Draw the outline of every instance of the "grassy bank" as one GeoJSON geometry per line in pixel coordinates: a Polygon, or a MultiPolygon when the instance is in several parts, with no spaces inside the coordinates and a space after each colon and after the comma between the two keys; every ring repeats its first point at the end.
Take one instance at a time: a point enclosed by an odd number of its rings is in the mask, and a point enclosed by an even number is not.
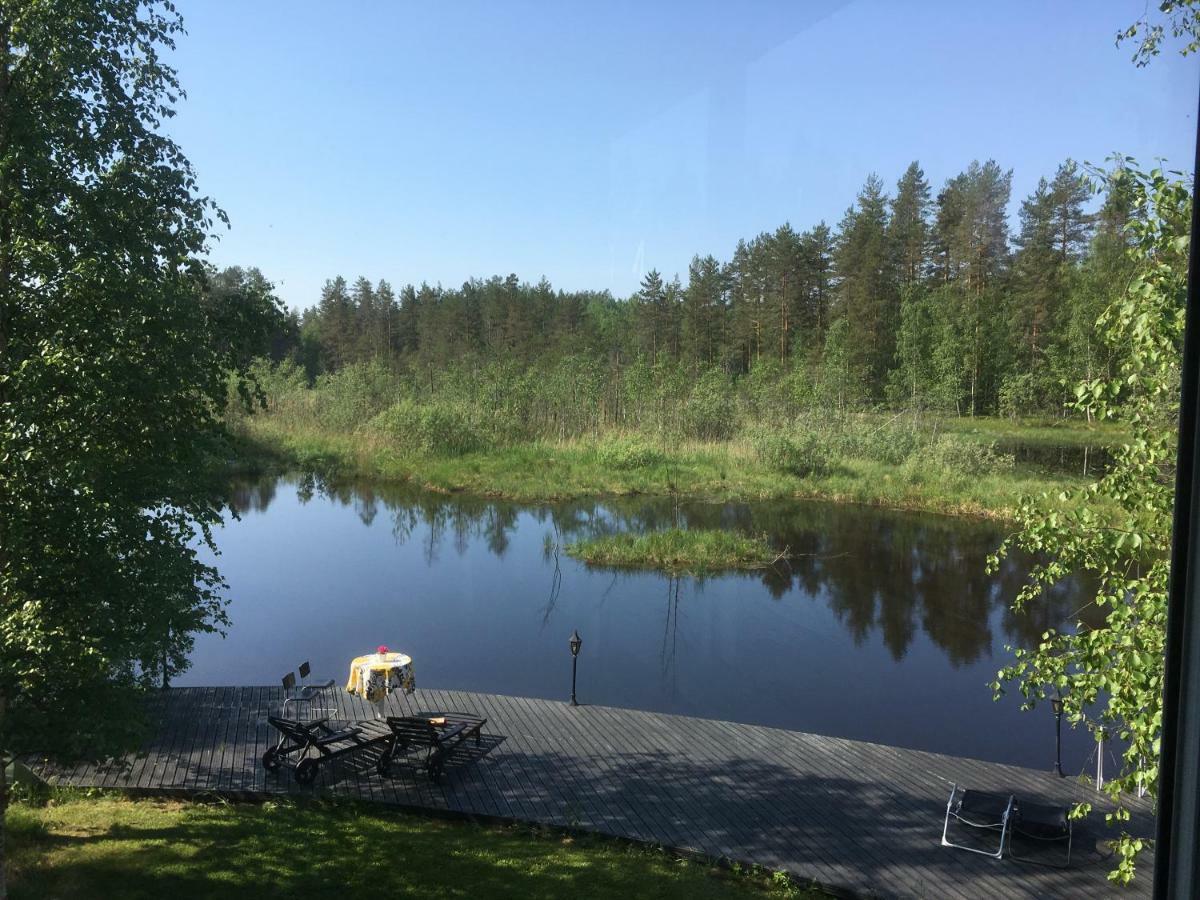
{"type": "Polygon", "coordinates": [[[51,898],[109,898],[113,900],[293,897],[343,896],[545,898],[680,898],[817,897],[782,879],[760,874],[736,874],[650,850],[598,838],[571,838],[527,828],[488,827],[429,819],[346,804],[211,805],[161,800],[132,800],[111,796],[91,798],[67,796],[45,806],[14,805],[8,812],[10,897],[14,900],[47,900],[51,898]]]}
{"type": "Polygon", "coordinates": [[[970,447],[987,448],[970,438],[960,438],[955,446],[945,437],[900,457],[888,432],[878,432],[879,451],[869,446],[856,453],[784,444],[781,453],[743,436],[722,441],[663,441],[631,436],[526,441],[463,453],[423,452],[367,427],[351,432],[324,429],[310,423],[268,415],[254,417],[241,423],[249,453],[274,464],[313,467],[328,473],[410,481],[433,490],[502,497],[525,502],[611,495],[671,494],[716,501],[810,498],[1005,519],[1022,496],[1082,484],[1081,478],[975,455],[970,447]],[[807,458],[817,454],[818,465],[807,458]]]}
{"type": "Polygon", "coordinates": [[[980,442],[999,442],[1005,444],[1018,444],[1038,448],[1107,448],[1116,446],[1130,439],[1126,426],[1108,422],[1088,423],[1078,419],[1032,418],[1016,419],[982,417],[945,417],[934,420],[945,432],[964,436],[980,442]]]}
{"type": "Polygon", "coordinates": [[[722,571],[757,569],[771,564],[778,556],[764,538],[747,536],[728,531],[671,529],[643,534],[622,533],[586,539],[571,543],[566,548],[566,553],[591,565],[625,568],[647,568],[674,573],[701,574],[722,571]]]}

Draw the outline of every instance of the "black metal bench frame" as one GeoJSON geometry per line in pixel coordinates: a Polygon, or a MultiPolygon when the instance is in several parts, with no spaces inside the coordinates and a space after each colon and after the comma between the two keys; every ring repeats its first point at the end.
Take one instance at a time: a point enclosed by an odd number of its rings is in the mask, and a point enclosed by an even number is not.
{"type": "Polygon", "coordinates": [[[446,761],[454,749],[472,736],[477,747],[480,743],[482,726],[488,722],[486,718],[464,713],[422,713],[399,717],[391,716],[385,719],[390,730],[388,745],[376,763],[377,772],[382,776],[387,776],[393,759],[414,749],[425,749],[424,766],[430,778],[435,782],[439,781],[444,771],[446,761]],[[445,724],[434,724],[431,719],[445,718],[445,724]]]}
{"type": "Polygon", "coordinates": [[[311,784],[315,779],[321,765],[367,748],[391,742],[393,734],[383,731],[368,735],[360,725],[337,729],[330,726],[327,719],[301,721],[268,715],[268,722],[281,733],[278,743],[264,752],[261,761],[265,769],[275,772],[287,757],[298,753],[294,774],[296,782],[303,785],[311,784]]]}

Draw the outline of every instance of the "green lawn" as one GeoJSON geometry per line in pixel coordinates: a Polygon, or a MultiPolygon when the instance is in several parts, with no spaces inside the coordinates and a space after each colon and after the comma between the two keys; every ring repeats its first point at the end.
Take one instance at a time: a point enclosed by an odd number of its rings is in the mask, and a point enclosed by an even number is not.
{"type": "Polygon", "coordinates": [[[780,879],[758,874],[737,874],[659,852],[595,837],[574,838],[517,827],[490,827],[424,818],[352,804],[208,804],[67,795],[43,805],[14,804],[7,815],[10,895],[13,900],[90,900],[190,900],[194,898],[319,898],[339,900],[362,898],[613,898],[687,898],[817,897],[780,879]]]}

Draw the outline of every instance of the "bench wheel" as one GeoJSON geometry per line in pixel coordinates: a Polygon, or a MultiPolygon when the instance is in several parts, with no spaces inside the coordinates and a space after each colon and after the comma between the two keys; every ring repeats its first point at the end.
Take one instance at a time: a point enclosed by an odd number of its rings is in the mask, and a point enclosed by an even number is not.
{"type": "Polygon", "coordinates": [[[261,760],[263,767],[269,771],[274,771],[278,769],[280,764],[278,749],[273,747],[266,750],[263,754],[261,760]]]}
{"type": "Polygon", "coordinates": [[[295,770],[295,779],[298,784],[305,785],[309,785],[315,780],[319,767],[318,761],[312,758],[308,758],[300,761],[295,770]]]}
{"type": "Polygon", "coordinates": [[[390,766],[392,759],[392,754],[390,750],[385,750],[380,756],[376,763],[376,768],[377,772],[381,777],[385,777],[389,774],[390,766]]]}

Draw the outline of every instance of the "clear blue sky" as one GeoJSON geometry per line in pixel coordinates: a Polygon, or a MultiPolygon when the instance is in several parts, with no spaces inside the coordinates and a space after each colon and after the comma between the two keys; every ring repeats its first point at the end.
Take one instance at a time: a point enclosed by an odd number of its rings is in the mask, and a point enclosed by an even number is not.
{"type": "Polygon", "coordinates": [[[188,94],[170,128],[198,169],[202,190],[219,201],[233,221],[211,256],[217,265],[258,265],[292,307],[312,305],[324,280],[337,274],[456,286],[469,277],[514,272],[527,281],[547,276],[556,287],[632,292],[648,267],[683,275],[694,252],[728,258],[737,240],[789,221],[800,230],[824,219],[835,225],[870,171],[892,186],[910,160],[919,158],[935,189],[977,157],[1014,169],[1014,205],[1067,156],[1098,163],[1114,151],[1191,169],[1200,63],[1166,52],[1147,70],[1133,67],[1130,47],[1114,48],[1114,33],[1146,10],[1146,0],[1006,3],[945,2],[679,3],[426,3],[179,0],[189,31],[173,58],[188,94]]]}

